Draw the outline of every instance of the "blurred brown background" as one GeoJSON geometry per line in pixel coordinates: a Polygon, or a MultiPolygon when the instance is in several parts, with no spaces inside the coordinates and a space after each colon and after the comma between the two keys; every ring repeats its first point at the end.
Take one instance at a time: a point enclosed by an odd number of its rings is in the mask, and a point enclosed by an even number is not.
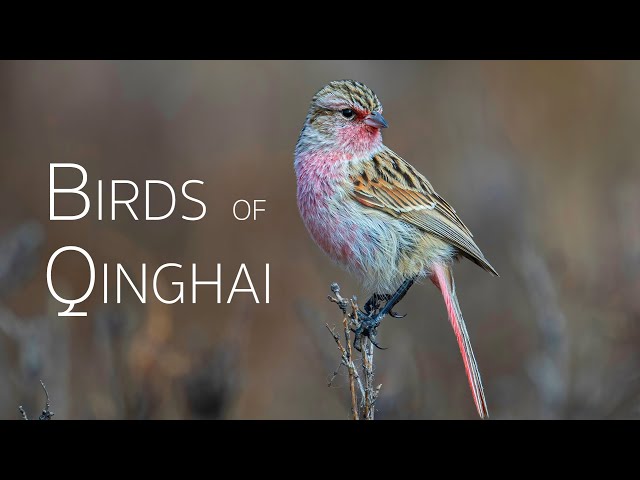
{"type": "MultiPolygon", "coordinates": [[[[330,282],[339,281],[344,293],[366,298],[355,281],[329,262],[308,236],[297,213],[292,152],[312,94],[332,79],[353,78],[368,84],[381,98],[389,125],[384,142],[415,165],[454,206],[501,277],[493,278],[466,260],[456,267],[458,292],[483,377],[492,418],[635,418],[640,412],[640,62],[476,62],[352,62],[32,61],[0,63],[0,418],[19,418],[19,403],[33,416],[45,405],[38,379],[45,380],[57,418],[349,418],[348,387],[344,369],[330,389],[326,382],[338,364],[337,350],[323,323],[339,323],[339,311],[325,300],[330,282]],[[164,305],[152,299],[143,306],[125,285],[123,303],[102,302],[101,263],[122,263],[138,280],[141,264],[197,263],[203,278],[214,276],[216,262],[221,262],[224,301],[240,264],[245,261],[262,300],[265,262],[271,263],[271,303],[256,305],[249,294],[237,294],[232,304],[216,304],[212,287],[199,287],[197,304],[164,305]],[[179,197],[175,214],[161,222],[133,221],[121,206],[118,221],[96,221],[97,180],[130,179],[143,188],[145,179],[163,179],[175,187],[179,197]],[[45,276],[48,257],[62,245],[78,245],[90,252],[99,271],[85,318],[57,318],[60,306],[48,293],[45,276]],[[49,162],[76,162],[87,168],[92,209],[83,220],[71,222],[48,222],[49,162]],[[231,214],[234,200],[266,199],[268,212],[255,222],[237,222],[231,214]],[[199,222],[184,222],[179,215],[198,215],[199,209],[178,194],[183,181],[200,178],[206,185],[189,190],[208,205],[207,216],[199,222]]],[[[385,319],[378,339],[388,350],[376,353],[376,380],[383,385],[376,418],[477,418],[462,364],[440,295],[430,284],[413,288],[397,310],[409,313],[405,320],[385,319]]],[[[87,265],[72,255],[56,264],[54,283],[59,292],[80,296],[87,286],[87,265]]],[[[190,281],[190,269],[164,272],[166,281],[190,281]]],[[[151,204],[160,211],[168,198],[160,193],[151,204]]],[[[134,205],[139,216],[144,215],[144,199],[134,205]]],[[[74,206],[60,199],[61,214],[74,206]]]]}

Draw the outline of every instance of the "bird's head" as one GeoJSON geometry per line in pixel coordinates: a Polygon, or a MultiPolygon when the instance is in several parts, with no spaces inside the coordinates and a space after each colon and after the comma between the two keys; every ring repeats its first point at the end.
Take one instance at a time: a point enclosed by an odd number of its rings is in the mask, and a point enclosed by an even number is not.
{"type": "Polygon", "coordinates": [[[382,106],[375,93],[362,83],[352,80],[339,80],[330,83],[318,91],[313,97],[302,134],[298,146],[306,149],[317,150],[339,150],[350,156],[365,155],[379,148],[382,143],[381,129],[388,126],[382,114],[382,106]]]}

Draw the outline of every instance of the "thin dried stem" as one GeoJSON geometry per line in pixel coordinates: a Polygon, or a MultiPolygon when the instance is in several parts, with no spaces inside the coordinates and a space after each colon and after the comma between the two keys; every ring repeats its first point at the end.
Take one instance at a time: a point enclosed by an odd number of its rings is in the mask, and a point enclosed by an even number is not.
{"type": "Polygon", "coordinates": [[[346,346],[346,353],[347,361],[350,366],[348,369],[349,373],[349,380],[351,397],[352,413],[354,421],[358,419],[358,406],[355,385],[355,380],[356,370],[352,360],[352,347],[350,341],[350,333],[348,320],[348,316],[344,314],[343,321],[344,331],[346,346]]]}
{"type": "Polygon", "coordinates": [[[370,420],[374,418],[373,399],[374,392],[372,388],[373,378],[372,358],[373,356],[373,347],[369,339],[365,338],[362,347],[362,368],[364,373],[365,383],[364,410],[364,418],[370,420]]]}
{"type": "Polygon", "coordinates": [[[54,413],[50,411],[50,400],[48,392],[45,385],[41,379],[40,383],[45,393],[46,397],[46,401],[45,408],[42,412],[39,418],[39,420],[50,420],[54,413]]]}
{"type": "MultiPolygon", "coordinates": [[[[357,328],[359,324],[358,315],[359,308],[355,297],[349,300],[341,296],[339,286],[335,283],[330,286],[334,296],[327,296],[330,301],[337,304],[343,314],[344,341],[346,342],[346,348],[342,343],[339,336],[336,332],[335,328],[331,329],[328,324],[324,324],[332,335],[341,353],[341,365],[345,365],[348,369],[352,417],[354,419],[374,420],[375,403],[382,385],[373,388],[373,344],[368,338],[364,338],[361,352],[362,358],[361,375],[358,371],[353,358],[351,327],[357,328]]],[[[338,373],[339,367],[334,373],[329,384],[330,386],[338,373]]]]}
{"type": "MultiPolygon", "coordinates": [[[[50,400],[48,392],[45,385],[41,379],[40,383],[45,393],[46,397],[46,401],[45,408],[42,412],[38,419],[39,420],[50,420],[54,415],[54,413],[50,411],[50,400]]],[[[27,414],[21,405],[18,407],[21,414],[23,420],[28,420],[27,414]]]]}
{"type": "MultiPolygon", "coordinates": [[[[328,324],[325,324],[327,329],[330,331],[341,353],[341,365],[345,365],[347,367],[349,375],[349,380],[351,399],[351,404],[352,416],[355,421],[359,419],[358,411],[357,396],[355,385],[355,379],[358,374],[354,364],[352,362],[350,353],[351,349],[350,345],[347,341],[347,349],[342,344],[339,335],[335,332],[335,328],[331,329],[328,324]]],[[[332,379],[337,375],[337,369],[332,379]]],[[[345,326],[349,323],[344,322],[345,326]]]]}
{"type": "Polygon", "coordinates": [[[27,414],[26,413],[23,407],[20,404],[19,409],[19,410],[21,414],[23,420],[28,420],[27,414]]]}

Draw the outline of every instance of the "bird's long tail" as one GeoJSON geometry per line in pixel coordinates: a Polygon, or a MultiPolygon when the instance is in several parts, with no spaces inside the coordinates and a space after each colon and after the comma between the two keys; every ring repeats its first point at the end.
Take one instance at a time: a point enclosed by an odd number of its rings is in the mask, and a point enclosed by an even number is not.
{"type": "Polygon", "coordinates": [[[439,288],[443,296],[446,306],[449,319],[454,331],[463,359],[466,372],[476,407],[479,415],[483,419],[488,417],[488,411],[485,398],[480,374],[457,298],[455,288],[455,284],[451,270],[448,266],[441,265],[437,265],[433,270],[431,277],[432,282],[439,288]]]}

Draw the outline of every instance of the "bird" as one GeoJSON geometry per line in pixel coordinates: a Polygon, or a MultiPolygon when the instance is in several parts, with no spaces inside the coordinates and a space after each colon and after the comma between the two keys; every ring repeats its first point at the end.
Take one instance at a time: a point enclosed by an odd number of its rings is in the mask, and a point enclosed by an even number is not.
{"type": "Polygon", "coordinates": [[[383,143],[381,130],[388,127],[381,103],[375,93],[363,83],[350,79],[332,81],[315,93],[296,144],[294,154],[298,207],[301,218],[312,239],[333,261],[355,276],[372,295],[359,313],[359,326],[355,331],[354,346],[359,349],[360,338],[365,335],[377,346],[375,335],[384,315],[401,317],[392,310],[415,282],[428,279],[440,290],[462,357],[473,399],[480,418],[486,419],[489,415],[480,373],[457,297],[453,273],[453,264],[464,256],[494,276],[499,276],[474,241],[472,233],[449,203],[437,193],[427,178],[383,143]]]}

